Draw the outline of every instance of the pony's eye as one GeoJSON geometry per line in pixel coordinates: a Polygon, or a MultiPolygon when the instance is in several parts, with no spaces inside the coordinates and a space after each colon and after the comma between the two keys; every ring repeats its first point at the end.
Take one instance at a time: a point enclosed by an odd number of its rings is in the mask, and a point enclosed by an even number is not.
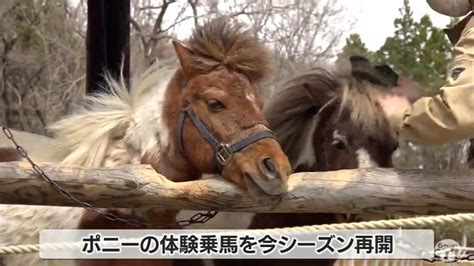
{"type": "Polygon", "coordinates": [[[346,144],[343,140],[339,139],[334,139],[332,143],[330,144],[332,145],[338,149],[341,150],[345,149],[347,145],[346,144]]]}
{"type": "Polygon", "coordinates": [[[218,112],[221,111],[225,109],[225,107],[222,102],[219,101],[215,99],[209,99],[207,102],[208,107],[210,111],[214,112],[218,112]]]}

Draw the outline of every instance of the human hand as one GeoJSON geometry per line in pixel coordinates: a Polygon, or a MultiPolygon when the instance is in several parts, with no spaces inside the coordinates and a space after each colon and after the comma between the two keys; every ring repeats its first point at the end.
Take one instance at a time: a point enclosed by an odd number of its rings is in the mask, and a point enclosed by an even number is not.
{"type": "Polygon", "coordinates": [[[406,97],[410,102],[414,102],[415,101],[419,98],[421,97],[421,92],[422,90],[420,85],[413,80],[407,77],[400,77],[398,82],[396,86],[390,89],[390,92],[394,94],[399,96],[406,97]]]}
{"type": "Polygon", "coordinates": [[[411,106],[410,102],[408,98],[404,96],[393,94],[384,94],[376,97],[375,102],[380,107],[384,114],[388,119],[402,119],[405,112],[411,106]]]}

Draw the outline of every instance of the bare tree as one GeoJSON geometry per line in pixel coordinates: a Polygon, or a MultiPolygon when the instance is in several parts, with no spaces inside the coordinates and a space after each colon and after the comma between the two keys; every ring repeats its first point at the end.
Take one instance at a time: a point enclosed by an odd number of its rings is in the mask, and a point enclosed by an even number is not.
{"type": "Polygon", "coordinates": [[[198,1],[190,0],[186,2],[178,2],[174,0],[162,0],[159,5],[154,5],[158,1],[144,0],[136,0],[132,2],[132,33],[131,40],[133,63],[131,64],[140,67],[146,66],[157,60],[166,60],[173,56],[170,40],[175,38],[175,31],[186,22],[193,21],[197,26],[199,5],[198,1]]]}
{"type": "Polygon", "coordinates": [[[82,31],[79,23],[86,21],[80,17],[83,6],[81,2],[75,7],[70,7],[66,1],[44,1],[24,0],[22,1],[11,1],[0,8],[0,37],[1,41],[0,50],[0,111],[2,119],[8,126],[15,127],[23,130],[41,133],[45,133],[44,127],[59,116],[66,112],[79,94],[83,93],[84,65],[84,55],[82,51],[84,44],[83,35],[77,33],[82,31]]]}
{"type": "MultiPolygon", "coordinates": [[[[45,133],[44,127],[68,111],[70,107],[84,91],[86,8],[84,0],[73,6],[68,2],[56,0],[47,1],[31,0],[10,0],[0,7],[0,76],[1,118],[10,126],[39,133],[45,133]]],[[[158,60],[174,59],[174,53],[170,42],[184,31],[189,32],[204,21],[220,15],[226,15],[246,24],[253,29],[256,35],[274,51],[279,78],[284,78],[303,68],[307,68],[333,57],[342,31],[351,26],[343,20],[344,10],[337,0],[280,1],[270,0],[259,1],[255,0],[198,1],[194,0],[183,1],[167,0],[156,1],[148,0],[132,0],[131,39],[131,66],[132,72],[139,70],[158,60]]],[[[265,91],[268,95],[271,88],[265,91]]]]}

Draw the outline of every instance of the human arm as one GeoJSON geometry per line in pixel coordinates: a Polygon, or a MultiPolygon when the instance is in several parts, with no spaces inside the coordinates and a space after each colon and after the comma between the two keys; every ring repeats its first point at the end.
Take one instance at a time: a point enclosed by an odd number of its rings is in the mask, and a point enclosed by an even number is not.
{"type": "MultiPolygon", "coordinates": [[[[437,95],[430,97],[423,97],[416,100],[412,105],[405,95],[392,93],[378,98],[377,102],[387,117],[393,129],[401,139],[416,142],[427,145],[438,145],[474,137],[474,73],[460,73],[457,81],[453,82],[446,86],[441,88],[437,95]]],[[[402,81],[398,88],[407,91],[406,87],[412,86],[406,82],[402,81]]],[[[468,62],[469,66],[463,71],[472,71],[472,61],[468,62]]]]}

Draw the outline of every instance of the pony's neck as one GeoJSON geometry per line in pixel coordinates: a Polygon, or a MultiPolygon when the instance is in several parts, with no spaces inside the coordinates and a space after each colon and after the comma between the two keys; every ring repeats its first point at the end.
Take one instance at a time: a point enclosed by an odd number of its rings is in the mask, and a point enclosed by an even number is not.
{"type": "Polygon", "coordinates": [[[167,156],[163,156],[156,167],[154,167],[156,171],[164,175],[172,181],[177,182],[181,182],[195,180],[200,179],[198,178],[202,175],[191,165],[187,161],[181,154],[171,150],[165,154],[167,156]]]}
{"type": "Polygon", "coordinates": [[[147,96],[146,103],[135,112],[135,116],[140,122],[135,124],[135,127],[142,128],[139,146],[141,153],[141,163],[151,164],[155,170],[169,179],[176,182],[194,180],[199,178],[201,174],[181,153],[177,148],[176,141],[176,129],[177,121],[181,106],[181,94],[183,77],[181,71],[177,70],[170,78],[166,80],[166,84],[161,84],[154,91],[153,95],[147,96]]]}

